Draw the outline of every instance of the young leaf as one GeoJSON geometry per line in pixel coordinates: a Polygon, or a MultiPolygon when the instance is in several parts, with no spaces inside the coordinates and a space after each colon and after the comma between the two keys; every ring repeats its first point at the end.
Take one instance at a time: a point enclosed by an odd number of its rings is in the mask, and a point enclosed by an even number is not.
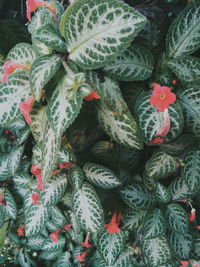
{"type": "Polygon", "coordinates": [[[95,232],[99,231],[103,229],[103,212],[100,201],[93,187],[87,183],[84,183],[82,187],[74,192],[74,193],[72,197],[72,206],[76,217],[82,228],[89,232],[95,232]]]}
{"type": "Polygon", "coordinates": [[[105,73],[109,76],[113,77],[115,79],[122,81],[140,81],[148,79],[151,75],[153,70],[154,65],[154,61],[153,56],[149,50],[139,45],[135,44],[133,45],[132,45],[114,60],[113,61],[108,63],[104,68],[105,73]]]}
{"type": "Polygon", "coordinates": [[[171,259],[171,255],[170,248],[168,244],[167,240],[165,236],[161,236],[151,239],[143,239],[142,241],[141,248],[143,255],[147,258],[148,264],[148,266],[155,267],[165,264],[171,259]]]}
{"type": "Polygon", "coordinates": [[[167,227],[167,226],[163,212],[160,209],[156,208],[157,209],[150,210],[146,215],[144,220],[142,229],[144,234],[144,238],[146,238],[151,239],[165,234],[167,227]]]}
{"type": "Polygon", "coordinates": [[[25,72],[19,72],[21,73],[16,73],[12,75],[9,79],[8,83],[3,84],[0,89],[0,103],[1,107],[0,118],[0,123],[1,127],[2,127],[13,122],[22,117],[19,107],[20,102],[25,101],[23,100],[27,99],[30,94],[30,87],[27,75],[25,72]]]}
{"type": "Polygon", "coordinates": [[[7,188],[3,188],[4,196],[4,198],[5,206],[2,206],[4,212],[6,216],[12,219],[13,220],[15,220],[17,216],[17,207],[14,199],[11,193],[7,188]]]}
{"type": "Polygon", "coordinates": [[[101,165],[92,163],[87,163],[83,166],[83,170],[88,180],[88,181],[101,188],[106,189],[110,189],[119,186],[121,183],[113,172],[107,168],[101,165]]]}
{"type": "Polygon", "coordinates": [[[67,47],[65,42],[63,41],[61,36],[59,30],[51,24],[50,23],[41,27],[35,32],[34,37],[37,40],[44,43],[46,45],[54,50],[61,52],[65,52],[67,51],[67,47]]]}
{"type": "Polygon", "coordinates": [[[9,163],[13,163],[12,164],[8,164],[8,167],[9,173],[11,176],[15,175],[15,174],[19,168],[21,161],[24,151],[24,146],[19,146],[21,147],[13,148],[13,149],[9,155],[8,160],[9,163]]]}
{"type": "Polygon", "coordinates": [[[184,83],[199,82],[200,80],[199,74],[200,64],[200,58],[198,58],[190,56],[184,56],[186,57],[177,58],[170,60],[167,62],[167,66],[175,73],[180,80],[180,81],[184,83]]]}
{"type": "Polygon", "coordinates": [[[125,203],[133,209],[140,210],[146,210],[154,205],[155,202],[152,193],[148,190],[147,190],[143,184],[135,183],[136,184],[126,186],[124,189],[120,190],[120,194],[125,203]]]}
{"type": "Polygon", "coordinates": [[[116,262],[123,249],[125,240],[125,235],[123,232],[119,232],[114,234],[111,234],[107,232],[105,232],[99,236],[98,247],[100,252],[108,266],[113,266],[116,262]]]}
{"type": "Polygon", "coordinates": [[[66,175],[57,175],[56,178],[57,179],[51,180],[46,184],[45,189],[41,194],[41,200],[44,206],[49,206],[54,205],[61,199],[65,192],[67,185],[67,180],[65,176],[66,175]]]}
{"type": "Polygon", "coordinates": [[[60,27],[61,34],[65,38],[70,58],[81,67],[87,69],[97,68],[103,66],[117,55],[127,48],[130,43],[143,27],[147,21],[142,15],[132,8],[122,2],[112,0],[108,2],[105,0],[89,0],[85,1],[81,0],[70,5],[62,17],[60,27]]]}
{"type": "Polygon", "coordinates": [[[184,55],[188,55],[194,52],[199,49],[200,45],[200,7],[198,3],[193,5],[188,5],[188,7],[183,10],[175,20],[174,20],[169,29],[166,41],[166,46],[167,54],[169,58],[176,58],[184,55]]]}
{"type": "Polygon", "coordinates": [[[30,71],[29,77],[31,89],[31,91],[36,100],[36,101],[40,101],[42,90],[44,87],[50,80],[58,70],[60,66],[61,62],[61,58],[59,56],[55,55],[46,55],[36,59],[31,66],[30,71]]]}
{"type": "Polygon", "coordinates": [[[165,217],[172,231],[173,231],[184,234],[187,230],[188,228],[188,217],[186,212],[179,204],[173,203],[168,205],[167,204],[167,208],[166,212],[165,217]]]}
{"type": "Polygon", "coordinates": [[[146,174],[150,177],[155,179],[159,179],[164,178],[170,175],[177,170],[177,159],[171,156],[160,150],[158,150],[154,152],[154,153],[148,161],[146,162],[145,167],[146,174]]]}

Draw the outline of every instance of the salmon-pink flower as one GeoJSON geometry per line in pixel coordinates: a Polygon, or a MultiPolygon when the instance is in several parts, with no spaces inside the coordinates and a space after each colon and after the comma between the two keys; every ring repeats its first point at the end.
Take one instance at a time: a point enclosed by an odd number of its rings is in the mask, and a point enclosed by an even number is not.
{"type": "Polygon", "coordinates": [[[79,262],[84,262],[85,260],[85,258],[88,253],[88,251],[86,251],[81,254],[76,255],[77,260],[81,261],[79,262]]]}
{"type": "Polygon", "coordinates": [[[180,261],[181,265],[178,267],[187,267],[189,263],[189,261],[180,261]]]}
{"type": "Polygon", "coordinates": [[[108,232],[112,234],[116,233],[121,231],[119,227],[118,227],[120,223],[121,217],[121,211],[118,215],[118,217],[116,212],[114,212],[114,213],[109,224],[106,224],[104,225],[107,229],[106,228],[107,232],[108,232]]]}
{"type": "Polygon", "coordinates": [[[66,168],[73,166],[76,166],[76,164],[72,162],[63,162],[65,163],[60,163],[59,166],[61,169],[66,168]]]}
{"type": "Polygon", "coordinates": [[[162,112],[167,108],[168,108],[170,104],[173,104],[176,100],[176,95],[173,93],[172,93],[170,88],[166,86],[161,86],[158,84],[154,83],[150,85],[153,87],[153,94],[150,98],[150,104],[156,107],[156,111],[157,110],[161,112],[162,112]]]}
{"type": "Polygon", "coordinates": [[[51,238],[53,242],[57,243],[58,241],[58,236],[62,229],[63,228],[59,228],[57,231],[50,234],[50,238],[51,238]]]}
{"type": "Polygon", "coordinates": [[[172,80],[172,84],[175,85],[177,84],[177,80],[173,79],[175,80],[172,80]]]}
{"type": "Polygon", "coordinates": [[[168,109],[165,109],[163,113],[163,118],[164,124],[157,130],[156,135],[156,136],[163,137],[164,137],[169,133],[170,129],[170,118],[169,114],[168,109]]]}
{"type": "Polygon", "coordinates": [[[17,230],[18,236],[24,236],[24,226],[20,226],[17,230]]]}
{"type": "Polygon", "coordinates": [[[38,203],[39,195],[38,193],[32,193],[31,197],[32,199],[32,204],[36,205],[40,205],[39,201],[38,203]]]}
{"type": "Polygon", "coordinates": [[[195,228],[198,230],[200,230],[200,225],[196,225],[195,228]]]}
{"type": "Polygon", "coordinates": [[[27,68],[23,65],[19,63],[15,63],[12,61],[8,61],[3,65],[3,69],[4,75],[2,80],[3,84],[4,82],[8,82],[8,76],[13,73],[16,69],[21,68],[25,69],[27,68]]]}
{"type": "Polygon", "coordinates": [[[196,219],[196,209],[192,208],[191,213],[189,215],[189,221],[192,222],[196,219]]]}
{"type": "Polygon", "coordinates": [[[87,248],[92,247],[92,244],[89,243],[89,240],[90,232],[88,232],[84,242],[80,243],[83,244],[81,245],[87,248]]]}
{"type": "Polygon", "coordinates": [[[22,114],[23,115],[25,120],[28,123],[26,124],[30,124],[32,120],[31,119],[30,114],[29,114],[32,108],[33,104],[35,100],[33,96],[29,96],[27,99],[27,100],[24,101],[19,104],[20,110],[22,114]]]}
{"type": "Polygon", "coordinates": [[[100,99],[100,95],[99,95],[94,91],[92,90],[89,95],[88,94],[85,98],[84,96],[84,100],[89,101],[93,100],[94,99],[100,99]]]}
{"type": "Polygon", "coordinates": [[[157,137],[151,141],[149,142],[152,144],[157,144],[165,142],[163,141],[165,140],[161,137],[157,137]]]}
{"type": "Polygon", "coordinates": [[[26,15],[28,20],[31,21],[31,13],[35,11],[40,7],[46,7],[53,15],[55,19],[55,15],[57,11],[54,5],[49,3],[42,0],[27,0],[26,3],[27,8],[26,15]]]}
{"type": "Polygon", "coordinates": [[[42,174],[40,164],[33,164],[31,168],[31,173],[36,177],[37,181],[38,189],[40,190],[44,190],[44,187],[42,179],[42,174]]]}
{"type": "Polygon", "coordinates": [[[65,230],[67,231],[71,231],[72,224],[65,224],[64,227],[65,230]]]}

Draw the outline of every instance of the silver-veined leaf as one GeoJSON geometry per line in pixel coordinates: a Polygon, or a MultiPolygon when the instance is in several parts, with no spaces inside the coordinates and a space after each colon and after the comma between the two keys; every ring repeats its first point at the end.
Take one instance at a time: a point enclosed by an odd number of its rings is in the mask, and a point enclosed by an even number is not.
{"type": "Polygon", "coordinates": [[[65,38],[70,55],[69,55],[72,60],[81,67],[87,69],[97,68],[103,66],[114,57],[123,51],[137,35],[146,23],[146,19],[142,15],[132,8],[122,2],[117,1],[97,0],[96,1],[90,0],[80,0],[69,6],[62,17],[60,27],[61,34],[65,38]]]}
{"type": "Polygon", "coordinates": [[[17,215],[17,207],[14,199],[11,193],[7,188],[3,188],[3,197],[5,205],[6,206],[2,206],[4,212],[6,216],[14,220],[16,219],[17,215]]]}
{"type": "Polygon", "coordinates": [[[8,165],[8,161],[9,155],[7,154],[4,154],[0,155],[0,181],[2,181],[6,180],[9,176],[8,165]]]}
{"type": "Polygon", "coordinates": [[[58,70],[61,64],[61,59],[59,56],[55,55],[44,55],[46,56],[39,57],[35,60],[31,66],[30,71],[29,77],[31,89],[31,91],[37,102],[41,99],[42,90],[44,87],[50,80],[58,70]]]}
{"type": "Polygon", "coordinates": [[[146,215],[146,211],[142,210],[135,210],[129,207],[125,214],[123,220],[123,229],[133,231],[137,229],[141,226],[142,222],[146,215]]]}
{"type": "Polygon", "coordinates": [[[60,255],[55,264],[55,267],[65,267],[63,266],[68,267],[72,267],[72,265],[70,261],[71,254],[70,253],[66,251],[67,252],[64,252],[60,255]]]}
{"type": "Polygon", "coordinates": [[[115,59],[111,62],[108,63],[104,68],[105,73],[115,79],[122,81],[140,81],[148,79],[151,75],[153,70],[154,64],[153,56],[149,50],[139,45],[133,44],[135,45],[132,45],[115,59]]]}
{"type": "Polygon", "coordinates": [[[78,221],[81,224],[82,228],[89,232],[95,232],[99,231],[103,229],[103,223],[104,221],[103,216],[103,212],[100,201],[96,192],[92,186],[87,183],[84,183],[82,187],[74,192],[73,196],[72,197],[72,206],[76,217],[78,221]]]}
{"type": "MultiPolygon", "coordinates": [[[[192,193],[185,180],[183,177],[178,177],[180,178],[177,178],[173,181],[172,182],[169,187],[169,190],[172,197],[172,200],[182,200],[190,198],[192,195],[192,193]]],[[[194,191],[193,193],[195,193],[194,191]]]]}
{"type": "Polygon", "coordinates": [[[13,148],[13,149],[9,155],[8,160],[9,164],[8,165],[9,174],[13,176],[18,171],[21,161],[24,151],[24,146],[19,146],[21,147],[13,148]]]}
{"type": "Polygon", "coordinates": [[[156,187],[154,195],[155,195],[156,200],[160,202],[167,203],[171,200],[171,196],[169,191],[167,187],[164,185],[160,183],[158,183],[156,187]]]}
{"type": "Polygon", "coordinates": [[[39,259],[45,260],[48,261],[52,261],[57,259],[62,253],[62,249],[57,249],[59,250],[49,251],[44,251],[39,255],[39,259]]]}
{"type": "Polygon", "coordinates": [[[75,163],[77,162],[76,157],[76,156],[73,151],[65,148],[63,149],[61,149],[58,154],[58,163],[62,163],[71,162],[75,163]]]}
{"type": "Polygon", "coordinates": [[[50,217],[52,222],[55,226],[58,230],[58,228],[63,226],[66,222],[66,218],[65,217],[62,213],[60,209],[56,206],[52,206],[49,211],[50,217]]]}
{"type": "Polygon", "coordinates": [[[72,171],[71,169],[69,175],[68,174],[69,180],[74,189],[78,189],[77,190],[82,187],[85,176],[83,170],[79,167],[75,166],[77,167],[73,167],[72,171]]]}
{"type": "Polygon", "coordinates": [[[123,251],[120,255],[117,261],[114,265],[113,267],[127,267],[134,266],[134,262],[132,254],[130,251],[123,251]]]}
{"type": "Polygon", "coordinates": [[[65,239],[60,237],[58,237],[58,242],[54,242],[51,238],[46,238],[44,243],[43,246],[43,250],[46,251],[52,251],[59,250],[64,247],[65,243],[65,239]]]}
{"type": "Polygon", "coordinates": [[[13,180],[14,182],[19,188],[28,189],[31,184],[31,177],[29,176],[30,175],[24,172],[19,172],[18,174],[17,172],[15,176],[14,174],[13,180]]]}
{"type": "Polygon", "coordinates": [[[28,238],[27,246],[31,249],[34,250],[43,250],[43,245],[45,241],[45,237],[41,235],[35,235],[28,238]]]}
{"type": "Polygon", "coordinates": [[[101,165],[92,163],[87,163],[83,166],[83,170],[88,180],[88,181],[101,188],[106,189],[110,189],[119,186],[121,183],[115,174],[109,169],[101,165]]]}

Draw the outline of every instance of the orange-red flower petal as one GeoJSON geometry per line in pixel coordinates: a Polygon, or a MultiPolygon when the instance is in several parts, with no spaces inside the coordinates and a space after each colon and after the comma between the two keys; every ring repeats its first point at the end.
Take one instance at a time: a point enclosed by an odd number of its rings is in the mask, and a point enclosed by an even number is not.
{"type": "Polygon", "coordinates": [[[44,187],[42,178],[42,174],[40,164],[33,164],[31,168],[31,173],[36,177],[37,181],[38,189],[40,190],[44,190],[44,187]]]}
{"type": "Polygon", "coordinates": [[[22,226],[17,229],[18,236],[24,236],[24,226],[22,226]]]}
{"type": "Polygon", "coordinates": [[[109,224],[105,224],[104,226],[106,227],[107,232],[108,232],[112,234],[116,233],[121,231],[119,227],[120,222],[121,218],[121,212],[119,217],[118,215],[117,217],[117,213],[115,211],[114,213],[109,224]]]}
{"type": "Polygon", "coordinates": [[[81,261],[79,262],[84,262],[85,260],[85,258],[88,253],[88,251],[86,251],[81,254],[76,255],[77,260],[81,261]]]}
{"type": "Polygon", "coordinates": [[[151,141],[149,142],[152,144],[157,144],[165,142],[163,141],[165,140],[161,137],[157,137],[151,141]]]}
{"type": "Polygon", "coordinates": [[[39,198],[39,194],[37,193],[32,193],[31,197],[32,199],[32,204],[37,205],[41,204],[38,202],[39,198]]]}
{"type": "Polygon", "coordinates": [[[27,18],[30,22],[31,20],[31,13],[35,11],[40,7],[42,6],[46,7],[50,7],[50,4],[44,1],[40,0],[27,0],[26,3],[27,8],[26,13],[27,18]]]}
{"type": "Polygon", "coordinates": [[[3,71],[4,73],[2,81],[4,84],[4,82],[8,82],[8,76],[14,72],[17,68],[24,68],[24,66],[23,65],[19,63],[15,63],[12,61],[7,61],[3,66],[3,71]]]}
{"type": "Polygon", "coordinates": [[[94,91],[92,90],[89,95],[88,94],[85,98],[84,96],[84,100],[89,101],[93,100],[94,99],[100,99],[100,95],[99,95],[94,91]]]}
{"type": "Polygon", "coordinates": [[[34,102],[35,100],[33,96],[29,96],[27,99],[27,100],[24,101],[19,104],[20,110],[22,114],[23,115],[25,120],[28,123],[26,124],[30,124],[32,120],[31,121],[30,112],[31,110],[34,102]]]}
{"type": "Polygon", "coordinates": [[[88,247],[92,247],[92,244],[89,243],[89,240],[90,232],[88,232],[84,242],[81,243],[83,247],[90,248],[88,247]]]}

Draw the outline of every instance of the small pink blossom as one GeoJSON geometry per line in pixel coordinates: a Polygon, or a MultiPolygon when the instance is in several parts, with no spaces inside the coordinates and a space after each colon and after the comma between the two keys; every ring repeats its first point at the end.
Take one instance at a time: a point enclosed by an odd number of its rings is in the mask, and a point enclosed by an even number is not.
{"type": "Polygon", "coordinates": [[[42,174],[40,164],[33,164],[31,168],[31,173],[36,177],[37,181],[38,189],[40,190],[44,190],[44,187],[42,179],[42,174]]]}
{"type": "Polygon", "coordinates": [[[24,236],[24,226],[20,226],[17,230],[18,236],[24,236]]]}
{"type": "Polygon", "coordinates": [[[191,212],[189,216],[189,221],[192,222],[196,219],[196,209],[192,208],[191,212]]]}
{"type": "Polygon", "coordinates": [[[120,221],[122,216],[121,215],[121,211],[117,216],[117,214],[115,211],[114,213],[109,224],[105,224],[105,226],[107,229],[106,228],[107,232],[108,232],[112,234],[116,233],[121,231],[119,227],[120,221]]]}
{"type": "Polygon", "coordinates": [[[40,205],[39,201],[38,203],[39,195],[38,193],[32,193],[31,197],[32,199],[32,204],[36,205],[40,205]]]}
{"type": "Polygon", "coordinates": [[[79,262],[84,262],[85,260],[85,258],[88,253],[88,251],[86,251],[81,254],[76,255],[77,260],[81,261],[79,262]]]}
{"type": "Polygon", "coordinates": [[[89,231],[85,239],[85,241],[81,243],[83,247],[90,248],[88,247],[92,247],[92,244],[89,243],[89,239],[90,233],[89,231]]]}
{"type": "Polygon", "coordinates": [[[23,115],[25,120],[28,123],[26,124],[30,124],[32,120],[31,119],[30,114],[29,114],[32,108],[33,104],[35,100],[33,96],[29,96],[27,99],[27,100],[24,101],[19,104],[20,110],[22,114],[23,115]]]}
{"type": "Polygon", "coordinates": [[[57,231],[50,234],[50,238],[51,238],[53,242],[57,243],[59,240],[58,241],[58,236],[62,229],[63,228],[59,228],[57,231]]]}
{"type": "Polygon", "coordinates": [[[89,95],[88,94],[85,98],[84,96],[84,100],[89,101],[93,100],[94,99],[100,99],[100,95],[99,95],[94,91],[92,90],[89,95]]]}
{"type": "Polygon", "coordinates": [[[8,61],[3,65],[3,69],[4,75],[2,80],[3,84],[4,82],[8,82],[8,76],[13,73],[16,69],[21,68],[25,68],[25,66],[19,63],[15,63],[12,61],[8,61]]]}

